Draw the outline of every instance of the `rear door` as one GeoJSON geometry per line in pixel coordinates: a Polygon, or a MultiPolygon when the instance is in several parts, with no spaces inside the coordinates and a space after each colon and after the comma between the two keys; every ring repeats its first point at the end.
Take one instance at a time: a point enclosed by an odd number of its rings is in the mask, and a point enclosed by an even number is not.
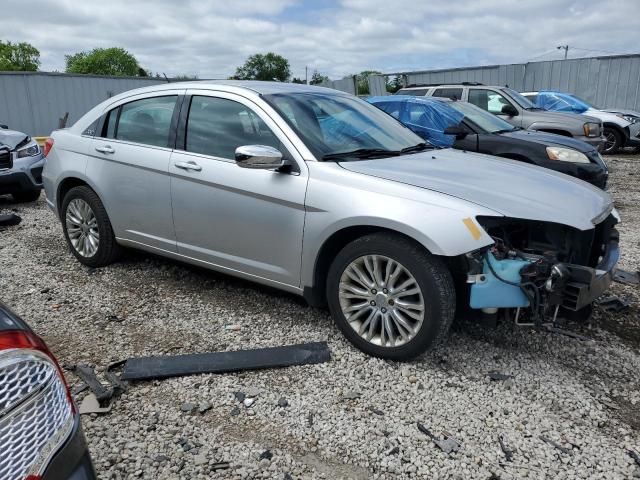
{"type": "Polygon", "coordinates": [[[305,164],[272,118],[252,101],[236,94],[194,90],[186,97],[180,124],[181,134],[170,162],[173,214],[179,253],[249,277],[256,277],[291,286],[298,286],[300,282],[301,253],[305,212],[304,203],[308,176],[305,164]],[[235,150],[238,146],[259,144],[275,147],[295,165],[292,171],[255,170],[242,168],[235,164],[235,150]]]}
{"type": "Polygon", "coordinates": [[[87,177],[95,180],[96,188],[106,208],[116,236],[120,238],[172,252],[177,251],[173,224],[168,170],[173,141],[172,126],[177,121],[179,93],[183,91],[165,91],[130,99],[114,107],[105,114],[101,131],[93,140],[89,153],[93,157],[87,164],[87,177]]]}

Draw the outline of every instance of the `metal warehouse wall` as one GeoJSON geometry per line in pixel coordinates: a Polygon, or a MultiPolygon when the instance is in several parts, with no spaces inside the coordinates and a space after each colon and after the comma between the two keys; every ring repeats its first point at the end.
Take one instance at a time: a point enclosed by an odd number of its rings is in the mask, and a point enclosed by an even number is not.
{"type": "Polygon", "coordinates": [[[417,72],[403,72],[408,84],[457,83],[464,81],[475,81],[490,85],[506,85],[519,91],[554,89],[570,92],[602,108],[624,108],[640,110],[640,54],[598,57],[491,66],[417,72]]]}
{"type": "Polygon", "coordinates": [[[34,72],[0,72],[0,124],[7,124],[9,128],[21,131],[33,136],[45,136],[58,127],[58,119],[64,116],[65,112],[69,112],[68,126],[72,124],[95,105],[108,98],[124,91],[164,82],[163,80],[127,77],[110,77],[34,72]]]}

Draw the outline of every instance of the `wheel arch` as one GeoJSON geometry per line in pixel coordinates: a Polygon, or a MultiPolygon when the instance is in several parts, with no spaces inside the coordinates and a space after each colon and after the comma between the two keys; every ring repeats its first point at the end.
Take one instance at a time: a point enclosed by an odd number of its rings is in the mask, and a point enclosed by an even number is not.
{"type": "Polygon", "coordinates": [[[619,148],[623,148],[626,145],[627,141],[628,135],[625,131],[625,129],[619,125],[615,123],[609,122],[603,122],[603,129],[608,128],[614,130],[620,135],[621,139],[621,143],[619,147],[619,148]]]}
{"type": "Polygon", "coordinates": [[[311,285],[305,285],[303,289],[303,296],[308,303],[314,307],[321,307],[326,305],[326,278],[331,264],[337,253],[349,243],[361,237],[374,233],[389,233],[403,237],[417,244],[427,253],[432,253],[429,248],[417,239],[410,235],[396,229],[380,226],[362,224],[364,225],[353,225],[342,228],[332,233],[329,237],[325,239],[319,249],[313,265],[313,270],[311,278],[311,285]]]}

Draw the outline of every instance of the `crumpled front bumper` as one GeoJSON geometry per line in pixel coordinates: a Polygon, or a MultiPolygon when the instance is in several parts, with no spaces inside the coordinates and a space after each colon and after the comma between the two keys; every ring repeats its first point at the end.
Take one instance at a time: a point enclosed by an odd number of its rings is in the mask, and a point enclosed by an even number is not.
{"type": "Polygon", "coordinates": [[[575,311],[579,310],[589,305],[606,291],[612,283],[616,268],[620,255],[618,235],[617,231],[613,229],[612,234],[607,245],[605,254],[601,261],[595,269],[583,266],[570,264],[564,264],[570,272],[571,276],[562,291],[561,300],[561,306],[570,310],[575,311]]]}

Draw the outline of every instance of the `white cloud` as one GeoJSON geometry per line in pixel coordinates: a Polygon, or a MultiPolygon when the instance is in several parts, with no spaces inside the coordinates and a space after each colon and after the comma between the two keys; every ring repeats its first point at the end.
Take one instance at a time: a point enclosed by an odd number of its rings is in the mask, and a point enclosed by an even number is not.
{"type": "Polygon", "coordinates": [[[20,26],[3,32],[11,41],[28,41],[41,50],[42,70],[64,70],[64,55],[98,47],[121,46],[133,53],[145,68],[170,75],[197,74],[202,78],[229,76],[252,53],[273,51],[289,58],[294,76],[303,76],[305,64],[335,78],[369,68],[390,71],[525,61],[565,43],[577,48],[570,53],[585,55],[609,52],[637,52],[637,20],[640,16],[640,2],[619,0],[539,0],[535,2],[506,2],[499,0],[429,0],[346,0],[333,4],[287,0],[185,1],[124,1],[22,0],[3,12],[3,24],[20,26]]]}

